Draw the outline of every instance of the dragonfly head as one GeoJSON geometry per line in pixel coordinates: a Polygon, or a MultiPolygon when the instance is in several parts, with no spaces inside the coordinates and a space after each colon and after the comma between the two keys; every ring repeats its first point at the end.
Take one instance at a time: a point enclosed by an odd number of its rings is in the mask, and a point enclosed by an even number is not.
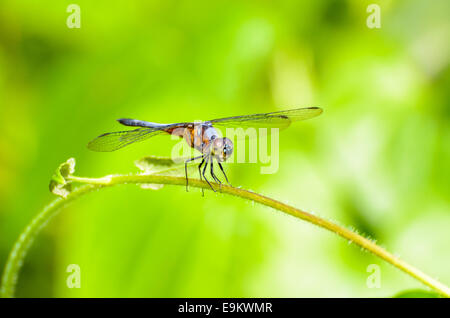
{"type": "Polygon", "coordinates": [[[232,141],[228,138],[224,137],[226,138],[215,138],[212,142],[212,150],[211,154],[218,160],[216,161],[223,162],[225,161],[232,155],[233,151],[233,145],[232,141]]]}

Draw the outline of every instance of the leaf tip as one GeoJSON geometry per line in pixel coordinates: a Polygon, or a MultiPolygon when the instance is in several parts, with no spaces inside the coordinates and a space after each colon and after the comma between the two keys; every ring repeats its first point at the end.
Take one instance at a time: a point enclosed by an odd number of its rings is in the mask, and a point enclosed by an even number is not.
{"type": "Polygon", "coordinates": [[[75,172],[75,166],[76,162],[74,158],[70,158],[65,162],[59,165],[52,177],[49,186],[49,190],[56,195],[66,198],[72,190],[71,180],[66,179],[70,176],[75,172]]]}

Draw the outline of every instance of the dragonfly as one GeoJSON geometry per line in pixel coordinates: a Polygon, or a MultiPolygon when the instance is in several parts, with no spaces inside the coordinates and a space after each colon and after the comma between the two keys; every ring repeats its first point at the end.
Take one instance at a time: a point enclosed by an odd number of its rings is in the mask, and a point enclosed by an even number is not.
{"type": "Polygon", "coordinates": [[[210,165],[210,175],[217,184],[223,184],[214,172],[214,159],[216,161],[225,178],[226,182],[231,185],[222,165],[232,154],[234,146],[232,140],[226,137],[221,137],[217,128],[277,128],[281,130],[289,127],[291,123],[309,119],[319,115],[324,111],[319,107],[306,107],[297,109],[222,118],[199,122],[187,122],[164,124],[134,119],[122,118],[117,120],[120,124],[131,127],[139,127],[132,130],[105,133],[97,137],[88,143],[88,149],[100,152],[109,152],[117,150],[137,142],[143,141],[155,136],[163,134],[168,134],[177,136],[183,138],[189,146],[199,151],[201,155],[188,158],[185,162],[186,191],[188,191],[188,179],[187,166],[189,162],[202,159],[198,167],[200,180],[204,179],[214,192],[215,190],[206,176],[207,166],[210,165]]]}

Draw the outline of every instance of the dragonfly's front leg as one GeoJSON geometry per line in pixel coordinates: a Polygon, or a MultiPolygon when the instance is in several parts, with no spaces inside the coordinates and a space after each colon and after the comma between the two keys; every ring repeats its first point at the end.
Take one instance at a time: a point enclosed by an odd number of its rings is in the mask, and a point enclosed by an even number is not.
{"type": "Polygon", "coordinates": [[[227,176],[220,162],[218,162],[218,164],[221,170],[222,171],[227,183],[231,186],[232,186],[231,184],[228,180],[227,176]]]}

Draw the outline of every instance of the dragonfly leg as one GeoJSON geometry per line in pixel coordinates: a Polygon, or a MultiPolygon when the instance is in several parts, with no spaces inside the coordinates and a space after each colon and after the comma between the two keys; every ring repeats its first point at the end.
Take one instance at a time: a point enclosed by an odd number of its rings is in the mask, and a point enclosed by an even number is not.
{"type": "MultiPolygon", "coordinates": [[[[197,159],[203,158],[203,156],[197,156],[199,157],[194,157],[186,160],[185,163],[185,170],[186,186],[186,192],[188,192],[188,180],[187,165],[188,163],[197,159]]],[[[203,164],[203,161],[202,162],[203,164]]]]}
{"type": "Polygon", "coordinates": [[[228,180],[227,176],[220,162],[218,162],[218,164],[221,170],[222,171],[227,183],[231,186],[232,186],[231,184],[228,180]]]}
{"type": "Polygon", "coordinates": [[[208,165],[208,161],[209,162],[207,159],[204,167],[202,173],[204,179],[215,193],[216,191],[212,186],[210,182],[208,180],[205,175],[206,169],[208,165]]]}
{"type": "Polygon", "coordinates": [[[214,158],[210,157],[210,166],[211,170],[210,168],[210,173],[213,179],[218,183],[220,188],[221,188],[222,183],[219,178],[215,175],[214,170],[213,163],[213,159],[214,158]]]}
{"type": "MultiPolygon", "coordinates": [[[[201,163],[199,164],[198,168],[200,180],[202,180],[202,177],[201,168],[205,161],[205,159],[206,158],[202,157],[203,158],[201,163]]],[[[204,196],[204,190],[202,187],[202,196],[204,196]]]]}

